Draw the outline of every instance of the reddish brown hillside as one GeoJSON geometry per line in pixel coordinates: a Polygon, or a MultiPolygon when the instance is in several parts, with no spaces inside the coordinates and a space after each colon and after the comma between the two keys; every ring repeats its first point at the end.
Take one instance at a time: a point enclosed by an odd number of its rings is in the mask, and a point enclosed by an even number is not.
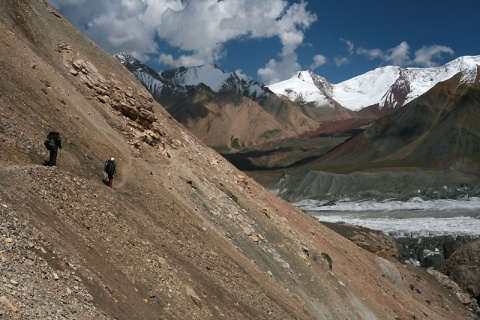
{"type": "Polygon", "coordinates": [[[263,109],[258,103],[249,98],[231,93],[216,94],[204,85],[199,85],[188,94],[184,94],[180,97],[170,98],[166,108],[171,115],[185,126],[192,133],[206,144],[222,152],[227,153],[260,144],[268,141],[279,140],[295,136],[305,131],[311,130],[316,127],[316,123],[291,106],[283,108],[288,117],[285,121],[281,121],[263,109]]]}

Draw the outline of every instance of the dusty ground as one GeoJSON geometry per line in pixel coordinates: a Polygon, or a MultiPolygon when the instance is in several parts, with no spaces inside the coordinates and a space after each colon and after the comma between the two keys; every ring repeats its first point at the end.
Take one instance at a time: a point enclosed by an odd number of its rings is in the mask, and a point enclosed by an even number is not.
{"type": "Polygon", "coordinates": [[[428,273],[403,266],[365,251],[322,225],[312,217],[290,206],[244,175],[194,138],[165,112],[118,62],[87,39],[67,21],[42,1],[4,0],[0,17],[0,317],[7,319],[363,319],[475,319],[475,315],[428,273]],[[47,157],[42,140],[53,129],[62,133],[64,147],[54,168],[41,165],[47,157]],[[119,171],[113,189],[102,183],[102,161],[112,156],[116,158],[119,171]]]}

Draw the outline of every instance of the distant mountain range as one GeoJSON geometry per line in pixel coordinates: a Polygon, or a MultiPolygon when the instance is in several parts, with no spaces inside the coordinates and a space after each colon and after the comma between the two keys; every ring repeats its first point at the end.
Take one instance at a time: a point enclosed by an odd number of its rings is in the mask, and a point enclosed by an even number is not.
{"type": "MultiPolygon", "coordinates": [[[[363,132],[344,142],[326,154],[319,157],[306,166],[312,169],[344,168],[413,167],[428,169],[433,168],[455,168],[472,169],[475,164],[480,162],[480,77],[468,78],[466,72],[459,72],[451,78],[439,83],[422,95],[413,100],[395,112],[379,119],[363,132]]],[[[476,72],[480,71],[480,67],[476,67],[476,72]]]]}
{"type": "Polygon", "coordinates": [[[377,106],[381,108],[397,108],[419,97],[439,83],[449,79],[459,73],[463,74],[459,83],[473,83],[477,75],[477,67],[480,63],[480,56],[464,56],[456,59],[440,67],[424,68],[405,68],[390,66],[379,68],[337,84],[331,84],[324,78],[314,74],[310,71],[303,71],[298,73],[290,79],[268,86],[269,89],[278,95],[283,95],[294,101],[305,103],[311,103],[319,107],[331,106],[338,104],[353,111],[358,111],[371,106],[377,106]]]}
{"type": "Polygon", "coordinates": [[[114,56],[135,75],[148,90],[160,97],[163,91],[170,91],[187,93],[190,88],[202,84],[206,86],[216,93],[231,92],[251,98],[256,99],[268,97],[270,91],[263,85],[253,80],[239,74],[235,72],[227,73],[220,69],[217,65],[211,64],[195,67],[187,68],[183,67],[173,70],[166,70],[157,72],[147,66],[136,59],[124,53],[119,53],[114,56]]]}
{"type": "MultiPolygon", "coordinates": [[[[329,83],[326,79],[309,71],[299,72],[290,79],[267,86],[233,72],[227,73],[215,65],[209,65],[156,72],[132,57],[117,53],[116,58],[126,66],[170,113],[208,145],[225,154],[238,154],[228,159],[237,164],[248,162],[253,167],[266,167],[287,166],[308,158],[313,159],[320,156],[341,163],[353,149],[358,157],[344,162],[369,161],[382,154],[394,153],[396,146],[405,148],[404,143],[390,145],[379,151],[373,147],[372,131],[392,122],[394,112],[409,104],[427,99],[430,107],[427,119],[420,120],[433,126],[436,122],[437,112],[447,112],[437,105],[444,103],[436,100],[441,94],[448,94],[454,102],[459,87],[466,88],[477,82],[480,56],[467,56],[456,59],[440,67],[424,68],[403,68],[390,66],[379,68],[338,84],[329,83]],[[358,154],[364,152],[356,149],[349,140],[369,126],[373,127],[369,129],[370,145],[357,148],[373,151],[370,156],[358,154]],[[422,97],[434,88],[438,92],[435,99],[422,97]],[[339,151],[345,141],[350,144],[349,151],[339,151]],[[324,154],[334,149],[336,156],[324,154]]],[[[401,121],[408,125],[420,121],[419,107],[409,107],[409,116],[401,121]]],[[[419,125],[414,128],[409,128],[394,135],[413,139],[411,132],[423,132],[428,129],[419,125]]],[[[472,91],[461,89],[462,94],[472,91]]],[[[464,154],[470,152],[466,149],[462,149],[464,154]]],[[[357,138],[355,143],[362,145],[357,138]]]]}
{"type": "Polygon", "coordinates": [[[272,92],[279,96],[285,96],[294,102],[307,104],[311,103],[318,107],[333,107],[336,103],[352,111],[358,111],[371,106],[397,108],[415,99],[426,92],[437,84],[451,78],[457,74],[462,73],[461,83],[472,83],[477,75],[477,68],[480,64],[480,56],[466,56],[458,58],[440,67],[422,68],[404,68],[393,66],[382,67],[337,84],[332,84],[324,78],[309,71],[300,71],[290,79],[266,86],[235,72],[228,73],[222,70],[216,65],[209,65],[156,72],[131,56],[122,53],[115,55],[150,91],[158,94],[161,90],[186,91],[188,87],[196,86],[203,84],[216,93],[229,92],[248,97],[254,100],[267,98],[272,92]]]}
{"type": "Polygon", "coordinates": [[[207,65],[190,68],[181,68],[156,72],[132,57],[125,54],[114,55],[127,69],[131,71],[152,94],[155,99],[162,104],[169,113],[208,145],[220,152],[228,153],[264,143],[294,137],[302,133],[316,129],[318,125],[315,120],[308,116],[293,103],[288,100],[282,100],[262,84],[237,74],[224,72],[215,65],[207,65]]]}

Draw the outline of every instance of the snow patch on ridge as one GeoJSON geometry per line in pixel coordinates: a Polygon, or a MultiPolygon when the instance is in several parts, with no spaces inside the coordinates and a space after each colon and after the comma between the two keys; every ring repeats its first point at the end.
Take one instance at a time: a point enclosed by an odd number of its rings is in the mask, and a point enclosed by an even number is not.
{"type": "Polygon", "coordinates": [[[259,83],[251,79],[234,72],[228,73],[225,72],[216,65],[212,64],[208,64],[196,67],[184,68],[177,69],[177,70],[173,78],[167,81],[178,87],[196,86],[202,83],[207,86],[213,91],[217,93],[224,91],[232,91],[238,94],[247,96],[254,99],[265,95],[269,95],[269,91],[259,83]]]}
{"type": "Polygon", "coordinates": [[[224,83],[231,75],[222,71],[215,65],[208,64],[203,66],[188,68],[184,72],[177,75],[177,81],[182,83],[182,85],[189,86],[189,85],[194,86],[202,83],[211,88],[214,92],[219,92],[222,87],[224,83]]]}
{"type": "Polygon", "coordinates": [[[316,83],[320,81],[328,82],[323,78],[313,74],[309,71],[303,71],[298,73],[290,79],[268,86],[269,89],[278,95],[283,95],[288,97],[292,101],[304,101],[308,103],[312,102],[317,106],[329,104],[326,96],[319,88],[316,83]],[[313,77],[318,77],[316,82],[313,77]]]}
{"type": "Polygon", "coordinates": [[[333,99],[340,103],[343,106],[351,110],[356,111],[375,104],[379,102],[399,76],[400,74],[400,67],[389,67],[379,68],[362,75],[340,83],[334,86],[333,95],[333,99]]]}

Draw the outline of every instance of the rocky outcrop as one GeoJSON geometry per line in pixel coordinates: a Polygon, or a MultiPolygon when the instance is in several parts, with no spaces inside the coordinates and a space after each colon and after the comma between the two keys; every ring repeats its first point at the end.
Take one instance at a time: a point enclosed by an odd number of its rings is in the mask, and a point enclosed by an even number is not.
{"type": "Polygon", "coordinates": [[[449,236],[425,237],[408,237],[396,238],[395,242],[398,249],[399,256],[398,258],[400,262],[407,263],[427,268],[432,267],[437,270],[441,267],[442,263],[447,259],[458,249],[464,245],[476,239],[476,237],[470,236],[457,236],[447,235],[449,236]]]}
{"type": "Polygon", "coordinates": [[[73,46],[61,40],[58,44],[58,50],[62,53],[64,66],[69,69],[70,74],[79,78],[80,82],[88,89],[93,98],[100,102],[103,107],[117,115],[123,116],[130,128],[129,134],[131,135],[130,144],[138,149],[142,142],[162,150],[168,154],[167,148],[173,145],[172,141],[165,141],[162,125],[153,109],[154,98],[145,90],[126,86],[115,79],[113,74],[107,75],[102,75],[92,62],[84,59],[74,59],[75,55],[73,46]]]}
{"type": "MultiPolygon", "coordinates": [[[[451,236],[420,238],[407,238],[395,239],[379,231],[344,223],[337,223],[321,222],[326,226],[363,248],[377,255],[377,261],[385,278],[402,290],[406,290],[397,267],[388,260],[397,259],[404,263],[426,268],[428,272],[442,285],[448,290],[453,292],[462,303],[480,316],[480,308],[478,304],[480,287],[478,281],[480,274],[479,262],[480,258],[480,239],[472,242],[472,237],[466,236],[455,237],[451,236]],[[441,272],[437,271],[441,264],[441,272]]],[[[412,283],[409,288],[421,293],[412,283]]]]}
{"type": "Polygon", "coordinates": [[[380,231],[374,230],[359,226],[343,223],[335,223],[323,222],[321,223],[348,239],[360,247],[377,255],[380,257],[392,260],[396,260],[399,254],[393,239],[389,236],[380,231]]]}
{"type": "Polygon", "coordinates": [[[474,241],[463,246],[454,252],[441,266],[440,271],[459,284],[462,289],[467,292],[480,302],[480,238],[474,241]]]}
{"type": "Polygon", "coordinates": [[[460,287],[457,283],[444,274],[432,268],[427,268],[428,273],[435,277],[436,280],[447,289],[454,292],[458,299],[465,305],[473,311],[480,316],[480,308],[478,304],[478,296],[475,300],[470,294],[465,291],[465,288],[460,287]]]}
{"type": "MultiPolygon", "coordinates": [[[[119,82],[111,78],[107,80],[100,74],[94,64],[88,61],[79,59],[71,61],[71,66],[70,73],[75,76],[79,77],[82,83],[92,90],[92,95],[100,102],[118,111],[124,116],[148,129],[152,128],[153,124],[157,119],[156,115],[152,111],[153,107],[152,104],[153,98],[145,93],[139,92],[131,88],[126,88],[119,82]]],[[[62,46],[65,51],[65,44],[62,46]]],[[[67,50],[72,50],[67,46],[67,50]]]]}

